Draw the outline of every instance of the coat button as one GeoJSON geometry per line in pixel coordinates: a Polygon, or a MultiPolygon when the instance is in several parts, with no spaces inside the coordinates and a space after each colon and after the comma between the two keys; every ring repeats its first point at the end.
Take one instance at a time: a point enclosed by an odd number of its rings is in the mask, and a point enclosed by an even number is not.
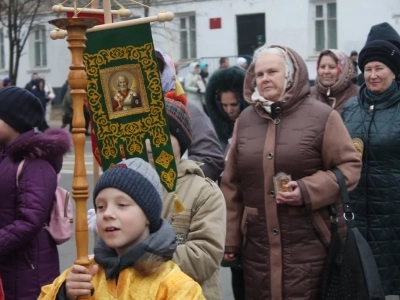
{"type": "Polygon", "coordinates": [[[275,193],[276,192],[272,191],[271,190],[270,195],[273,199],[275,197],[275,193]]]}
{"type": "Polygon", "coordinates": [[[267,158],[269,159],[273,159],[273,155],[274,157],[273,153],[268,153],[267,158]]]}
{"type": "Polygon", "coordinates": [[[274,235],[278,235],[279,234],[279,230],[275,228],[272,230],[272,232],[274,235]]]}
{"type": "Polygon", "coordinates": [[[274,122],[277,126],[280,122],[280,118],[279,120],[278,118],[274,120],[274,122]]]}
{"type": "Polygon", "coordinates": [[[277,107],[275,110],[276,113],[280,113],[282,109],[280,108],[282,107],[277,107]]]}

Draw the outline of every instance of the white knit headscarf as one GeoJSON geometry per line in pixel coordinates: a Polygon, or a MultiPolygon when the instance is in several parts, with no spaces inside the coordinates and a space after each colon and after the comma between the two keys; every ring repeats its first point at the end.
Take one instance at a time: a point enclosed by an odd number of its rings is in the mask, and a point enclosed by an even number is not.
{"type": "MultiPolygon", "coordinates": [[[[287,88],[293,81],[294,70],[294,66],[293,62],[287,53],[287,51],[279,47],[269,47],[265,45],[256,50],[254,54],[254,63],[261,55],[268,54],[275,54],[280,56],[284,59],[285,69],[285,78],[284,87],[281,95],[280,96],[280,100],[285,93],[287,88]]],[[[271,113],[271,106],[274,102],[264,98],[259,93],[259,92],[256,86],[251,98],[252,102],[260,102],[268,113],[271,113]]]]}

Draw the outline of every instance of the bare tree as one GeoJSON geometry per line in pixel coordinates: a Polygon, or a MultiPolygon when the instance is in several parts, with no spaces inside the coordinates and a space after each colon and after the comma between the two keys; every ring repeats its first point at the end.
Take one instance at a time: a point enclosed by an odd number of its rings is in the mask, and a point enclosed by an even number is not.
{"type": "Polygon", "coordinates": [[[11,79],[13,85],[15,85],[18,77],[18,72],[20,59],[28,38],[34,27],[34,23],[38,14],[42,9],[44,4],[49,4],[49,1],[45,0],[0,0],[0,22],[7,31],[7,35],[9,43],[9,76],[11,79]]]}

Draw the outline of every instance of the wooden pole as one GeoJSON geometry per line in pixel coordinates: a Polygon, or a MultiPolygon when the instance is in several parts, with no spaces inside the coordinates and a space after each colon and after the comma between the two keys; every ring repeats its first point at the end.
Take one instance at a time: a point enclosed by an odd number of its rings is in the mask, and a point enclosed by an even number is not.
{"type": "Polygon", "coordinates": [[[103,0],[103,6],[104,12],[105,24],[111,24],[112,22],[111,4],[110,0],[103,0]]]}
{"type": "MultiPolygon", "coordinates": [[[[91,8],[82,8],[78,7],[77,10],[79,13],[98,14],[103,14],[104,10],[103,9],[91,8]]],[[[132,13],[129,9],[122,9],[122,8],[118,10],[111,10],[112,15],[117,15],[121,17],[129,17],[133,14],[132,13]]],[[[56,13],[69,12],[74,12],[74,8],[69,7],[65,7],[61,5],[55,5],[52,7],[52,11],[56,13]]]]}
{"type": "MultiPolygon", "coordinates": [[[[73,108],[72,135],[74,146],[75,156],[75,160],[72,189],[72,196],[76,204],[75,230],[77,257],[75,263],[84,266],[88,268],[90,261],[88,257],[88,237],[87,214],[86,204],[89,197],[89,194],[84,154],[86,138],[85,133],[85,122],[83,110],[84,100],[86,94],[87,76],[83,62],[83,54],[85,47],[87,29],[99,24],[99,19],[89,18],[67,18],[65,19],[58,19],[48,22],[59,28],[68,30],[67,41],[72,57],[72,61],[68,78],[68,81],[71,88],[71,94],[73,102],[73,108]]],[[[90,299],[90,295],[79,297],[79,299],[90,299]]]]}

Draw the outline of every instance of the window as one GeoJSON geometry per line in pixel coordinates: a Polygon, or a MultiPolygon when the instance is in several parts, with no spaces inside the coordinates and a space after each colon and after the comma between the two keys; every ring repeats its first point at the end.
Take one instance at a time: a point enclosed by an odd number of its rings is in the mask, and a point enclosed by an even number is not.
{"type": "Polygon", "coordinates": [[[46,28],[42,26],[38,27],[33,30],[34,44],[33,42],[34,48],[34,67],[46,67],[47,65],[47,46],[46,42],[47,36],[46,28]]]}
{"type": "Polygon", "coordinates": [[[314,52],[320,52],[326,49],[337,49],[337,16],[336,3],[315,3],[313,12],[314,16],[314,26],[315,37],[314,52]]]}
{"type": "Polygon", "coordinates": [[[194,15],[185,17],[181,17],[179,20],[180,44],[180,49],[181,59],[195,58],[197,57],[196,32],[196,20],[194,15]]]}
{"type": "Polygon", "coordinates": [[[4,33],[3,29],[0,29],[0,69],[5,69],[5,52],[4,37],[4,33]]]}

